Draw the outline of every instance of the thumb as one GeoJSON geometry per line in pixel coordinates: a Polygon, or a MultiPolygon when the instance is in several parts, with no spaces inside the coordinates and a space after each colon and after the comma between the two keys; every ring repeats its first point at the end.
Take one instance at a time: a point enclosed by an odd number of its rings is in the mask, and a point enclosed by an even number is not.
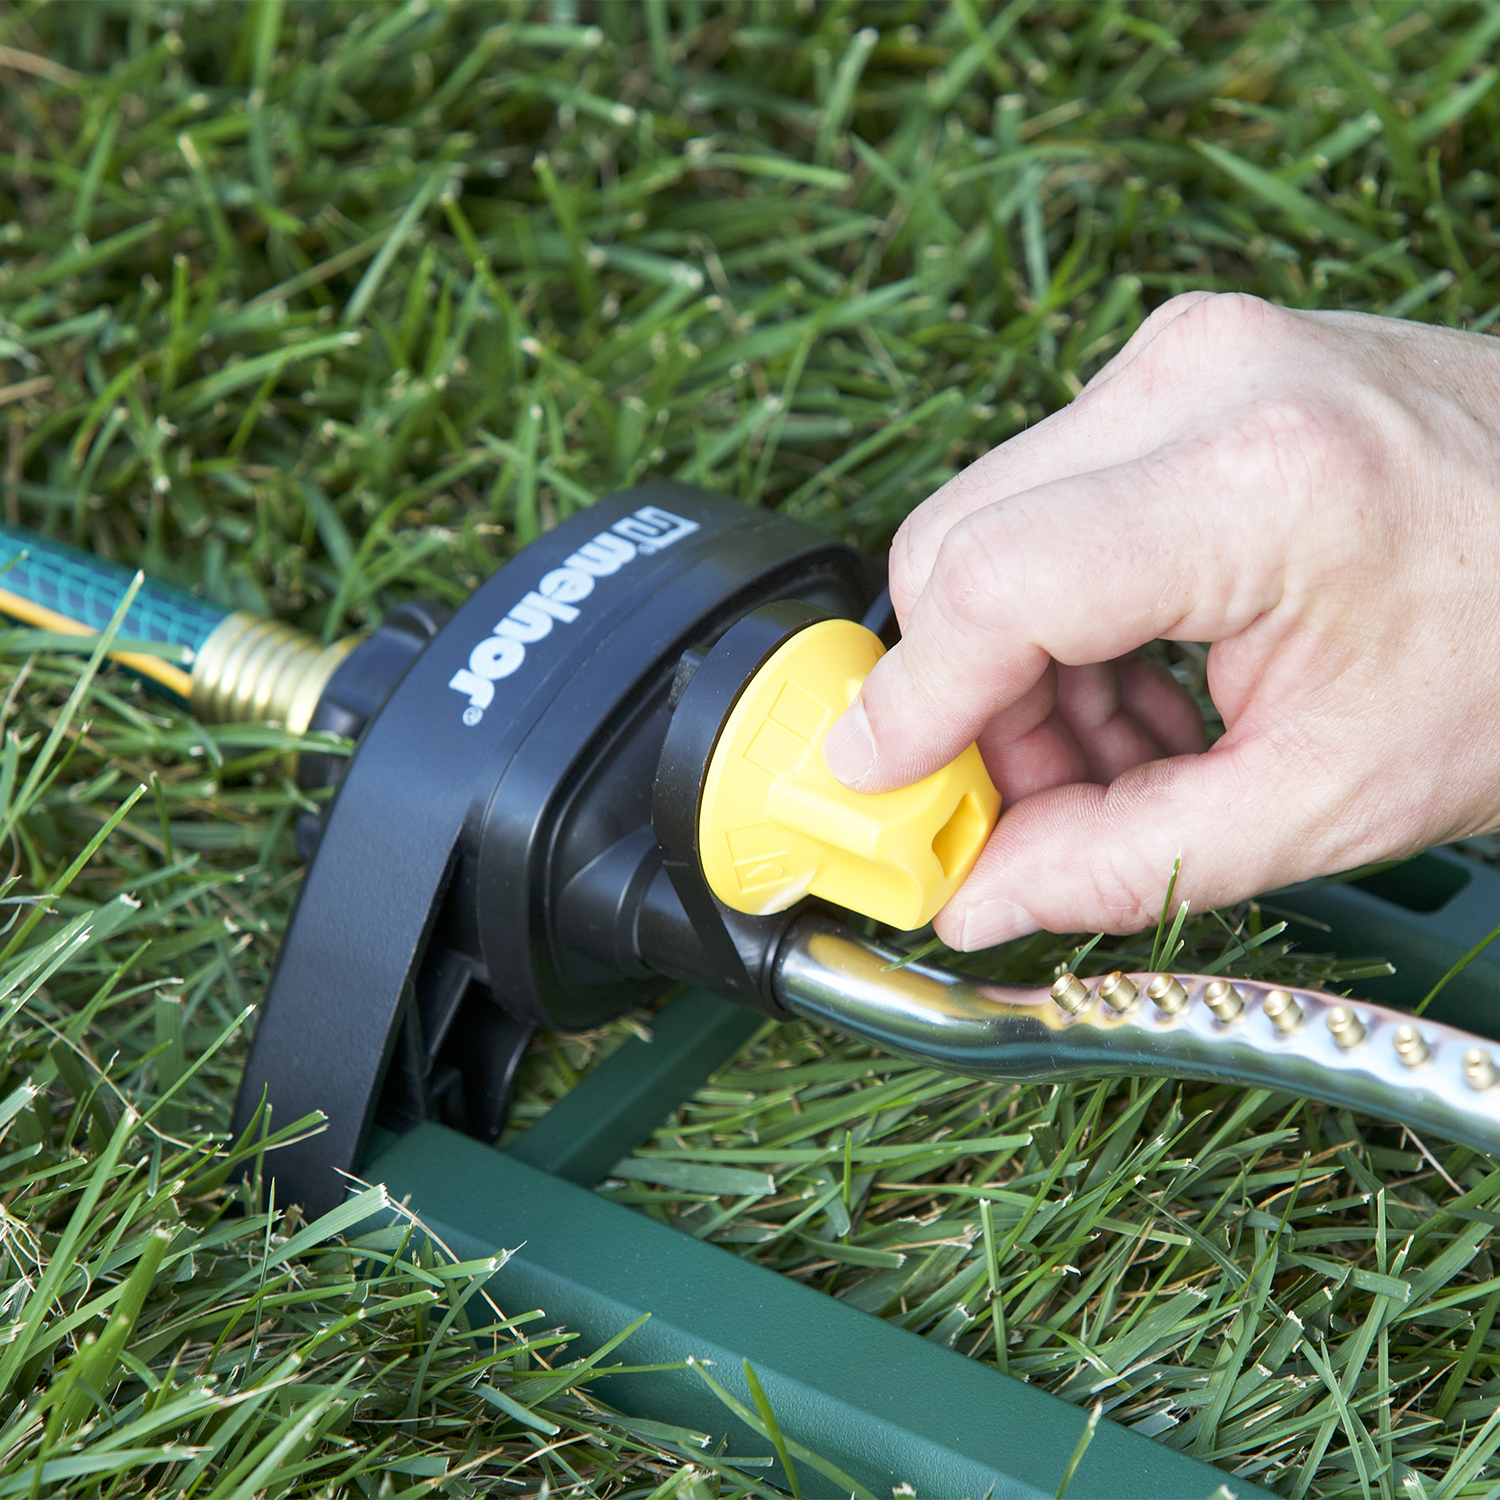
{"type": "Polygon", "coordinates": [[[1339,866],[1324,831],[1337,825],[1336,814],[1286,794],[1296,772],[1262,737],[1235,743],[1230,735],[1207,752],[1148,762],[1120,776],[1108,786],[1073,784],[1040,792],[1007,809],[965,884],[937,917],[936,931],[950,946],[965,950],[987,947],[1036,930],[1135,932],[1157,921],[1178,859],[1182,870],[1173,896],[1205,911],[1339,866]]]}

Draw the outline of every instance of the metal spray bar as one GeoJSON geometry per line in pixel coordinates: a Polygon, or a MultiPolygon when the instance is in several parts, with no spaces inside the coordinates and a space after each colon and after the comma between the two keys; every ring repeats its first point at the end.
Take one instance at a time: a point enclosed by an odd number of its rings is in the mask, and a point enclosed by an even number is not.
{"type": "Polygon", "coordinates": [[[1370,1004],[1298,988],[1190,974],[1114,974],[1088,981],[1066,973],[1048,990],[990,984],[917,963],[822,918],[806,918],[787,934],[772,980],[780,1003],[789,1011],[860,1036],[893,1053],[978,1078],[1042,1081],[1134,1074],[1191,1078],[1288,1091],[1365,1112],[1489,1151],[1500,1150],[1500,1076],[1489,1047],[1467,1032],[1370,1004]]]}

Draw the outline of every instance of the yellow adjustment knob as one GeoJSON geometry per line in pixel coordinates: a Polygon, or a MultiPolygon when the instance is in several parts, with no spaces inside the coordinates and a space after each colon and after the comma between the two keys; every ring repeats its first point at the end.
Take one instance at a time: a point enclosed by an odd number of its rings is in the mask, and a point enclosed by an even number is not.
{"type": "Polygon", "coordinates": [[[777,650],[747,684],[724,725],[709,762],[699,812],[699,852],[711,891],[730,908],[753,915],[781,911],[810,893],[899,929],[912,930],[930,921],[968,875],[998,818],[1000,802],[975,745],[927,779],[896,791],[868,794],[852,791],[830,775],[821,756],[822,736],[853,700],[884,649],[873,632],[854,622],[828,619],[801,630],[777,650]]]}

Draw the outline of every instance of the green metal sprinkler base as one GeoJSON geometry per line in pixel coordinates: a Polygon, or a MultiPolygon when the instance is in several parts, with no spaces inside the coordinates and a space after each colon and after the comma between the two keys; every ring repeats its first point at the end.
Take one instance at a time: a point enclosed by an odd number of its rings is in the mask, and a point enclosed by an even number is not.
{"type": "MultiPolygon", "coordinates": [[[[644,1314],[651,1316],[609,1359],[632,1366],[702,1362],[737,1400],[752,1405],[741,1366],[750,1360],[785,1436],[836,1466],[882,1500],[905,1484],[923,1500],[1052,1500],[1087,1424],[1086,1411],[593,1193],[591,1189],[764,1024],[762,1019],[704,992],[685,994],[654,1017],[651,1043],[632,1040],[586,1078],[503,1154],[430,1123],[403,1138],[383,1137],[371,1167],[397,1198],[409,1198],[426,1223],[465,1258],[512,1251],[492,1288],[509,1314],[538,1309],[581,1335],[578,1353],[590,1353],[644,1314]]],[[[1370,879],[1272,893],[1265,906],[1291,917],[1305,946],[1348,954],[1386,953],[1398,964],[1396,976],[1360,985],[1372,998],[1411,1005],[1500,919],[1500,873],[1438,849],[1370,879]]],[[[1103,1420],[1066,1490],[1069,1500],[1248,1500],[1269,1492],[1103,1420]]],[[[601,1377],[600,1396],[626,1413],[705,1433],[737,1455],[772,1457],[772,1443],[734,1416],[690,1368],[601,1377]]],[[[1430,1014],[1500,1039],[1500,960],[1485,952],[1448,983],[1430,1014]]],[[[798,1475],[807,1500],[848,1494],[803,1464],[798,1475]]]]}
{"type": "MultiPolygon", "coordinates": [[[[588,1190],[755,1031],[760,1019],[706,993],[689,993],[656,1017],[653,1043],[628,1042],[504,1154],[431,1123],[385,1145],[369,1168],[464,1259],[512,1251],[490,1290],[508,1315],[537,1308],[581,1336],[576,1353],[589,1353],[645,1313],[651,1318],[609,1358],[632,1367],[700,1361],[738,1400],[752,1405],[741,1362],[750,1360],[784,1434],[841,1469],[882,1500],[904,1484],[924,1500],[1052,1500],[1086,1425],[1088,1412],[719,1248],[664,1225],[588,1190]]],[[[1068,1500],[1248,1500],[1269,1493],[1107,1421],[1101,1421],[1068,1488],[1068,1500]]],[[[771,1443],[731,1413],[690,1368],[603,1377],[593,1389],[621,1411],[705,1433],[737,1455],[772,1455],[771,1443]]],[[[798,1478],[807,1500],[833,1500],[849,1493],[802,1464],[798,1478]]]]}

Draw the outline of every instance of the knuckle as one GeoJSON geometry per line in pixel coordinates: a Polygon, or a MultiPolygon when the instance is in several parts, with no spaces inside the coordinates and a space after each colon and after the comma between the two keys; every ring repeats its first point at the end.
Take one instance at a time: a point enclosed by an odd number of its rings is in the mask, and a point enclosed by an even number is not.
{"type": "Polygon", "coordinates": [[[1175,321],[1199,305],[1213,298],[1216,294],[1206,291],[1199,290],[1180,293],[1171,297],[1154,309],[1143,322],[1142,331],[1158,332],[1165,326],[1175,321]]]}
{"type": "MultiPolygon", "coordinates": [[[[1284,337],[1292,314],[1250,294],[1197,291],[1176,295],[1152,311],[1118,357],[1125,362],[1129,400],[1151,400],[1162,394],[1178,399],[1204,389],[1232,363],[1242,363],[1247,356],[1274,339],[1284,337]]],[[[1108,384],[1102,379],[1096,397],[1108,384]]],[[[1107,365],[1100,375],[1106,376],[1112,367],[1107,365]]]]}
{"type": "Polygon", "coordinates": [[[1004,625],[997,617],[1003,609],[996,590],[998,560],[1008,551],[996,535],[997,523],[991,515],[983,518],[970,517],[954,526],[940,547],[932,569],[929,589],[934,602],[949,625],[961,636],[988,633],[1004,625]]]}
{"type": "Polygon", "coordinates": [[[1239,347],[1251,342],[1258,343],[1281,334],[1294,319],[1294,315],[1263,299],[1247,293],[1228,292],[1224,293],[1205,293],[1178,315],[1174,327],[1183,339],[1205,344],[1214,349],[1226,344],[1239,347]]]}
{"type": "Polygon", "coordinates": [[[1227,372],[1237,371],[1258,355],[1280,348],[1306,330],[1295,314],[1248,293],[1196,293],[1172,299],[1158,311],[1165,316],[1160,333],[1144,353],[1144,361],[1164,383],[1191,384],[1196,388],[1222,382],[1227,372]]]}

